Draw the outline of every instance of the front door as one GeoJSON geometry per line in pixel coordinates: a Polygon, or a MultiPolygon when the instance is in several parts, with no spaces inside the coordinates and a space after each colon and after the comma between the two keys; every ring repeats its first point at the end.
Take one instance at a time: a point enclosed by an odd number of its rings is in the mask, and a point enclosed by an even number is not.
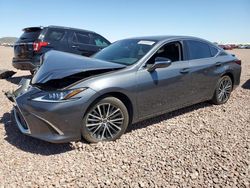
{"type": "Polygon", "coordinates": [[[178,107],[185,106],[185,104],[189,103],[189,99],[191,92],[191,87],[189,69],[189,62],[184,59],[182,53],[183,51],[181,42],[173,42],[165,45],[156,52],[150,59],[147,63],[145,67],[137,72],[138,91],[137,98],[137,102],[139,113],[140,118],[150,117],[151,116],[169,111],[178,107]],[[154,63],[155,57],[164,57],[169,59],[173,62],[169,67],[156,69],[155,71],[151,72],[147,71],[147,67],[154,63]]]}

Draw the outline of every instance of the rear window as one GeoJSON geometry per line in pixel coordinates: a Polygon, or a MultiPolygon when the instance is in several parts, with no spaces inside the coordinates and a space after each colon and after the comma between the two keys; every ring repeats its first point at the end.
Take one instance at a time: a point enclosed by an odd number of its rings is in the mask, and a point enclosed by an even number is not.
{"type": "Polygon", "coordinates": [[[64,37],[65,33],[65,32],[64,30],[54,29],[49,29],[46,34],[45,39],[45,41],[59,41],[64,37]]]}
{"type": "Polygon", "coordinates": [[[36,30],[38,31],[25,31],[21,36],[19,40],[20,42],[20,40],[23,41],[32,41],[32,42],[36,40],[37,40],[37,39],[39,36],[41,32],[41,30],[36,30]]]}
{"type": "Polygon", "coordinates": [[[93,45],[100,47],[106,47],[111,43],[109,42],[104,38],[101,36],[96,34],[92,34],[93,40],[93,45]]]}
{"type": "Polygon", "coordinates": [[[212,46],[210,46],[211,54],[213,57],[218,53],[218,49],[216,47],[212,46]]]}
{"type": "Polygon", "coordinates": [[[189,59],[196,59],[207,58],[211,57],[211,54],[209,45],[203,42],[197,41],[193,41],[189,40],[188,42],[187,40],[189,55],[189,59]]]}

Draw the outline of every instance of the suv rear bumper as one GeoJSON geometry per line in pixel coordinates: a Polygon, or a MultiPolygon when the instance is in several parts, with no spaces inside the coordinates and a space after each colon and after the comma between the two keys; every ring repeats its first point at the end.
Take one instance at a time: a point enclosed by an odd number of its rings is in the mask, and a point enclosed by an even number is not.
{"type": "Polygon", "coordinates": [[[22,70],[33,70],[37,67],[33,64],[35,63],[33,63],[29,60],[23,59],[25,60],[18,60],[14,58],[12,60],[12,64],[14,68],[22,70]]]}

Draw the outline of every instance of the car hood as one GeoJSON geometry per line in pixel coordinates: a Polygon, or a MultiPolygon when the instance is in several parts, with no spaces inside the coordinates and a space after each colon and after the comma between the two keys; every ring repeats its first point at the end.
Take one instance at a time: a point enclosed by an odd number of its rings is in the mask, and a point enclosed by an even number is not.
{"type": "Polygon", "coordinates": [[[81,74],[83,80],[86,76],[93,76],[101,73],[108,72],[113,70],[120,69],[126,67],[125,65],[118,64],[110,62],[100,60],[92,58],[85,57],[78,55],[62,52],[52,50],[52,51],[47,52],[42,59],[42,64],[34,76],[31,82],[33,84],[43,84],[50,81],[64,79],[73,75],[81,74]],[[86,73],[85,75],[81,73],[86,73]]]}

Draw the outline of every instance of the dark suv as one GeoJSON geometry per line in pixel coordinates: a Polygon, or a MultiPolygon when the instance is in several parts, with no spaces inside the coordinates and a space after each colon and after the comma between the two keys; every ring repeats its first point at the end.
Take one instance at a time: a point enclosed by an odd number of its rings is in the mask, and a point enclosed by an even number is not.
{"type": "Polygon", "coordinates": [[[47,27],[31,27],[23,29],[24,32],[18,40],[14,45],[14,57],[12,63],[15,68],[23,70],[30,70],[32,73],[36,67],[40,64],[40,59],[41,55],[52,49],[55,50],[77,54],[85,56],[90,56],[99,51],[111,43],[106,39],[100,35],[94,32],[85,30],[70,28],[66,27],[52,26],[47,27]]]}

